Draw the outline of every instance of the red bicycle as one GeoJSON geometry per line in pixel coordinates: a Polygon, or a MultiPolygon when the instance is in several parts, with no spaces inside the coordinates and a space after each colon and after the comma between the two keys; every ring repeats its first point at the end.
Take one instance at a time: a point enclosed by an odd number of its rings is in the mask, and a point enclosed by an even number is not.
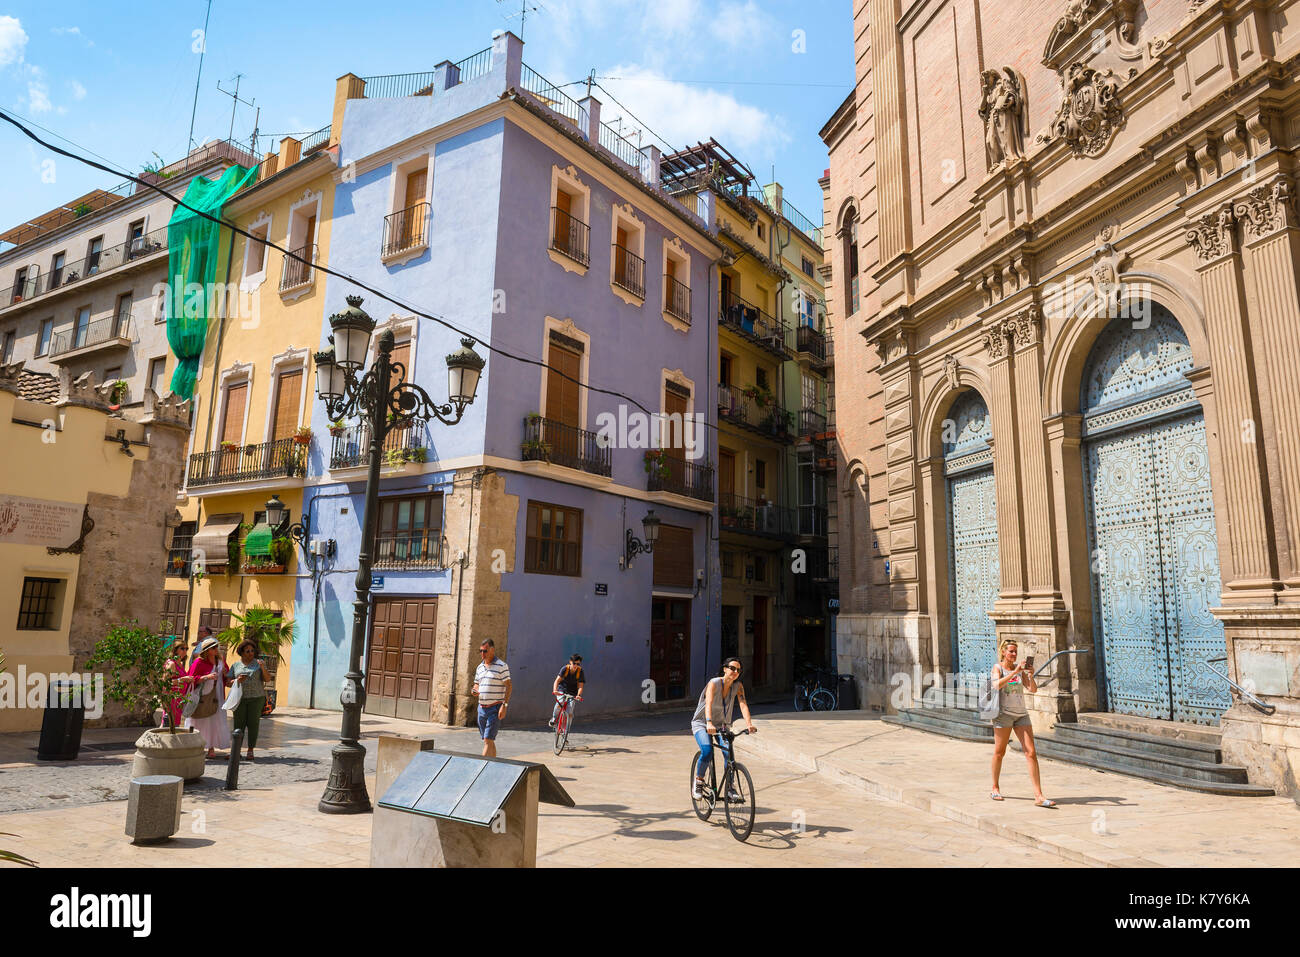
{"type": "Polygon", "coordinates": [[[559,756],[566,746],[568,737],[572,727],[574,718],[574,710],[571,703],[582,698],[562,692],[555,692],[554,695],[559,703],[558,709],[555,720],[555,736],[554,753],[559,756]]]}

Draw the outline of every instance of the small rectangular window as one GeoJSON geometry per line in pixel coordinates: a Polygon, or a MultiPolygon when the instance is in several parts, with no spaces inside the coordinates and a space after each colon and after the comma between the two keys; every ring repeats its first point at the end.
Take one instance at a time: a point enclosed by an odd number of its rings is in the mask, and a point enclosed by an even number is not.
{"type": "Polygon", "coordinates": [[[583,511],[530,500],[528,504],[525,553],[525,571],[529,572],[577,577],[581,576],[582,529],[583,511]]]}
{"type": "Polygon", "coordinates": [[[160,357],[151,359],[149,369],[149,387],[157,396],[162,396],[164,387],[165,379],[166,357],[160,357]]]}
{"type": "Polygon", "coordinates": [[[403,566],[415,564],[434,566],[441,566],[441,553],[443,498],[441,492],[411,497],[381,498],[375,562],[379,566],[403,566]]]}
{"type": "Polygon", "coordinates": [[[16,332],[13,330],[5,332],[3,344],[3,360],[5,364],[12,363],[16,338],[16,332]]]}
{"type": "Polygon", "coordinates": [[[52,336],[53,318],[42,321],[39,328],[36,356],[44,356],[48,354],[52,336]]]}
{"type": "Polygon", "coordinates": [[[17,625],[17,630],[55,630],[58,626],[56,615],[61,579],[33,577],[25,577],[23,583],[17,625]]]}

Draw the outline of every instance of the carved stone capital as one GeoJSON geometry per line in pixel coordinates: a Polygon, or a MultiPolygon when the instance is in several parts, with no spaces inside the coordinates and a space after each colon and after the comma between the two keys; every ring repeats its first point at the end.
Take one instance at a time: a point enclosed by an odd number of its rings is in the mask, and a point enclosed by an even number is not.
{"type": "Polygon", "coordinates": [[[1235,220],[1231,204],[1225,204],[1216,212],[1208,213],[1193,223],[1184,236],[1186,240],[1194,248],[1201,263],[1208,263],[1236,251],[1235,238],[1235,220]]]}
{"type": "Polygon", "coordinates": [[[1016,348],[1024,348],[1038,343],[1041,339],[1042,313],[1040,307],[1036,304],[1031,304],[1028,308],[1005,321],[1004,326],[1006,334],[1013,340],[1016,348]]]}
{"type": "Polygon", "coordinates": [[[1234,214],[1244,225],[1247,240],[1255,240],[1271,234],[1288,226],[1294,226],[1296,221],[1295,199],[1291,185],[1287,177],[1278,177],[1270,183],[1254,188],[1233,205],[1234,214]]]}
{"type": "Polygon", "coordinates": [[[1006,322],[992,325],[984,334],[982,338],[984,347],[990,359],[995,360],[1003,358],[1007,355],[1007,331],[1006,322]]]}

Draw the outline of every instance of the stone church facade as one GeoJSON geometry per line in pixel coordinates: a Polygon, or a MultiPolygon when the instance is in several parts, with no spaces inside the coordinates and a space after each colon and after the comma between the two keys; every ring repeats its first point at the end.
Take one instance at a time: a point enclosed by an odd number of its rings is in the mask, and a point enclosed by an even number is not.
{"type": "Polygon", "coordinates": [[[1224,759],[1248,767],[1251,781],[1300,795],[1300,240],[1296,203],[1300,122],[1300,3],[1269,0],[1071,0],[1013,3],[979,0],[859,0],[855,5],[857,87],[822,130],[831,158],[824,189],[830,325],[836,338],[842,604],[837,637],[839,668],[856,674],[865,706],[889,712],[920,703],[928,685],[989,670],[999,637],[1014,636],[1039,663],[1068,648],[1031,706],[1038,730],[1096,711],[1221,727],[1224,759]]]}

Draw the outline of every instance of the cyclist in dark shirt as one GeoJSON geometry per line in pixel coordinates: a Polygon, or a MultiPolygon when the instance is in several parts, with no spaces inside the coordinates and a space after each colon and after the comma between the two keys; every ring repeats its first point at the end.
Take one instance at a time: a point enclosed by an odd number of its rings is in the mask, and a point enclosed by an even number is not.
{"type": "MultiPolygon", "coordinates": [[[[563,693],[573,696],[580,701],[585,683],[585,673],[581,665],[582,657],[575,653],[571,657],[569,662],[557,675],[553,685],[553,694],[563,693]]],[[[559,712],[559,698],[553,709],[553,714],[547,725],[553,727],[559,712]]]]}

